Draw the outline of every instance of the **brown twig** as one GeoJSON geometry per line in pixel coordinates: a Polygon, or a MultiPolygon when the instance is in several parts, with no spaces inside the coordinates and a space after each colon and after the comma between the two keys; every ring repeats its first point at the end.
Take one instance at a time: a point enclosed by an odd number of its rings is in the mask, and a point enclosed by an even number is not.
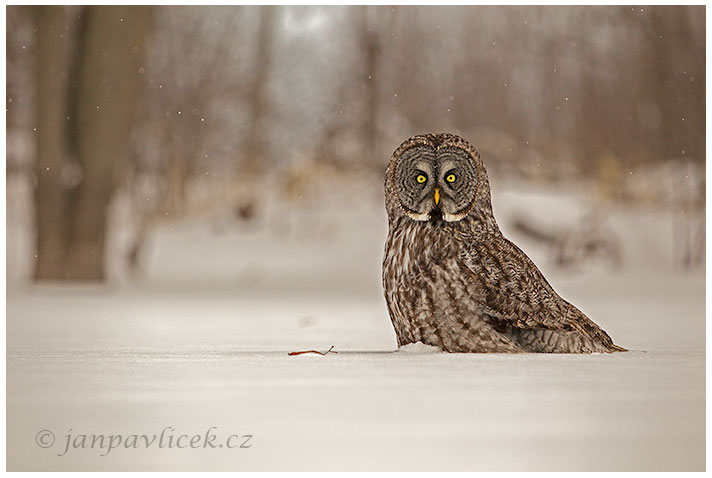
{"type": "Polygon", "coordinates": [[[303,354],[312,353],[324,356],[328,354],[329,353],[339,353],[335,351],[333,351],[334,346],[332,345],[329,350],[325,352],[321,352],[316,350],[310,350],[293,352],[289,352],[288,355],[290,356],[294,356],[303,354]]]}

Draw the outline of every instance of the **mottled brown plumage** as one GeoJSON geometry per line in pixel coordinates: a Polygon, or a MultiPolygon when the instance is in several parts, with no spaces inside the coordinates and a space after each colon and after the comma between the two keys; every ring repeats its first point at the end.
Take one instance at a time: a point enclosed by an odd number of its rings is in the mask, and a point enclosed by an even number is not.
{"type": "Polygon", "coordinates": [[[418,341],[440,347],[447,352],[536,352],[581,353],[624,351],[606,333],[577,308],[559,296],[524,252],[503,236],[492,213],[489,184],[483,162],[475,149],[465,139],[449,134],[418,135],[404,142],[393,154],[386,173],[385,184],[386,207],[389,223],[383,267],[384,294],[399,346],[418,341]]]}

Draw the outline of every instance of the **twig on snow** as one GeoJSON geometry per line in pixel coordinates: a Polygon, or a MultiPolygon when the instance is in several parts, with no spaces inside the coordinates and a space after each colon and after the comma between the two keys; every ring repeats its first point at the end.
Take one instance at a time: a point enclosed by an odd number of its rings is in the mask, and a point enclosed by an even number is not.
{"type": "Polygon", "coordinates": [[[315,350],[298,351],[294,352],[289,352],[288,355],[291,356],[301,355],[303,354],[312,353],[324,356],[328,354],[329,353],[339,353],[335,351],[333,351],[334,346],[332,345],[326,352],[322,352],[315,350]]]}

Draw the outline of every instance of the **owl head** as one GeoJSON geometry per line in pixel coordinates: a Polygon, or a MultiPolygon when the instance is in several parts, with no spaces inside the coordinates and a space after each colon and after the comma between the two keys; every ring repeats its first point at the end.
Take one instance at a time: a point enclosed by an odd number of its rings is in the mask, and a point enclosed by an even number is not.
{"type": "Polygon", "coordinates": [[[416,221],[443,221],[450,223],[461,221],[474,211],[492,216],[488,181],[482,160],[474,147],[461,137],[451,134],[443,133],[419,135],[412,137],[401,144],[392,155],[386,175],[386,205],[390,219],[402,215],[416,221]]]}

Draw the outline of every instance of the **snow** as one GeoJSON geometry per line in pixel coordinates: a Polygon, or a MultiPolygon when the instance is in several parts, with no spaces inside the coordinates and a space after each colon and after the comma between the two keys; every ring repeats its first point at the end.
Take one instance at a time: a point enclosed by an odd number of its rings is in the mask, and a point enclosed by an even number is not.
{"type": "MultiPolygon", "coordinates": [[[[546,221],[573,222],[591,204],[577,192],[505,189],[493,181],[495,212],[504,230],[532,257],[557,291],[585,312],[632,352],[609,355],[510,355],[446,354],[417,343],[398,350],[381,291],[380,270],[386,226],[379,194],[294,208],[275,202],[268,217],[252,226],[195,219],[161,226],[151,238],[145,274],[133,280],[116,278],[105,286],[35,285],[8,278],[7,323],[7,470],[549,470],[703,470],[705,466],[705,271],[685,272],[673,267],[671,221],[665,214],[618,208],[607,210],[608,223],[622,239],[626,262],[619,268],[594,262],[566,272],[555,268],[547,251],[507,231],[507,219],[517,210],[546,221]],[[70,449],[63,457],[65,434],[159,434],[167,426],[177,434],[204,434],[211,426],[220,438],[233,434],[253,435],[250,449],[112,449],[70,449]],[[44,450],[34,443],[40,430],[54,431],[56,444],[44,450]],[[333,345],[337,354],[288,356],[288,351],[327,350],[333,345]],[[540,213],[543,204],[561,208],[561,215],[540,213]]],[[[11,241],[21,234],[8,226],[8,256],[13,254],[11,241]]]]}
{"type": "Polygon", "coordinates": [[[420,354],[439,353],[443,353],[442,349],[436,346],[427,345],[419,341],[414,343],[404,345],[399,347],[396,352],[400,354],[420,354]]]}

